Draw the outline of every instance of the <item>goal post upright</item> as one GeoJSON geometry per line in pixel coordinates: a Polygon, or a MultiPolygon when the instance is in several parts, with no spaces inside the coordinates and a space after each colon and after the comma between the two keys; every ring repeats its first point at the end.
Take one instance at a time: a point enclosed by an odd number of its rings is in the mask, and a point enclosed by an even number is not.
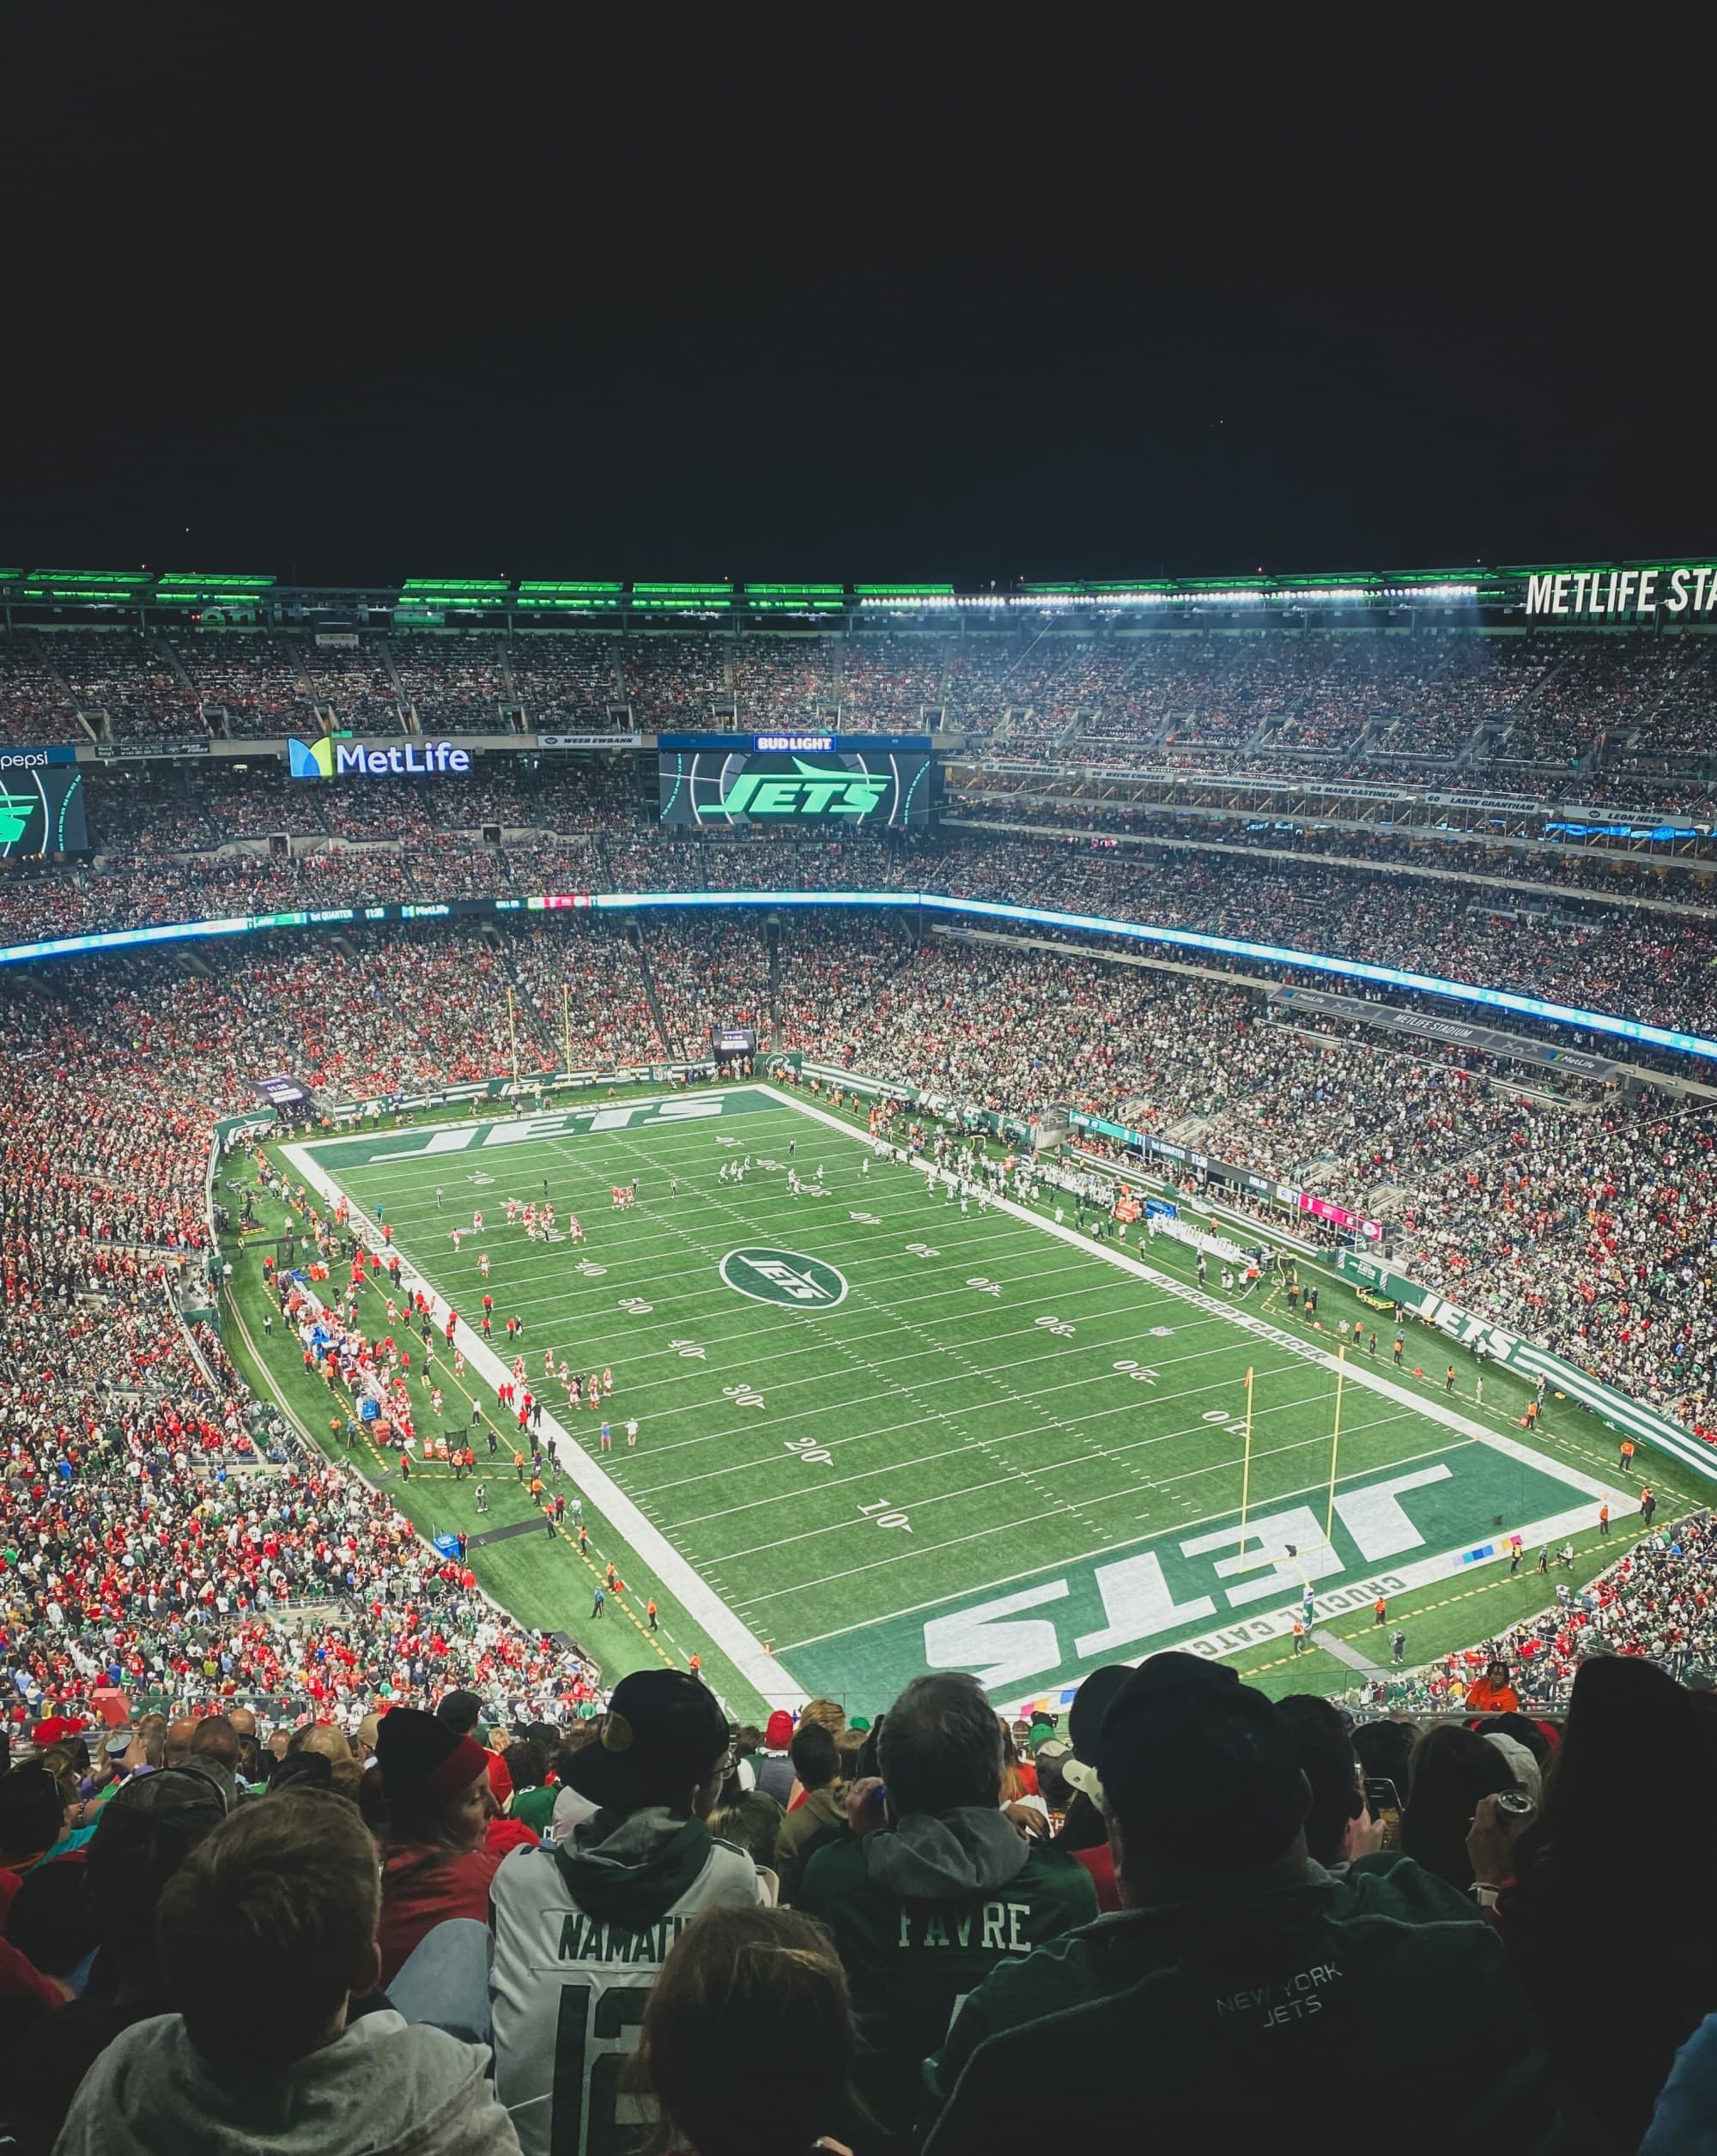
{"type": "Polygon", "coordinates": [[[1242,1490],[1240,1517],[1238,1548],[1241,1558],[1245,1555],[1249,1503],[1249,1485],[1253,1435],[1253,1368],[1249,1366],[1245,1372],[1246,1407],[1243,1448],[1242,1490]]]}
{"type": "Polygon", "coordinates": [[[1326,1525],[1326,1546],[1332,1545],[1333,1526],[1344,1380],[1346,1347],[1343,1345],[1337,1349],[1337,1377],[1326,1525]]]}

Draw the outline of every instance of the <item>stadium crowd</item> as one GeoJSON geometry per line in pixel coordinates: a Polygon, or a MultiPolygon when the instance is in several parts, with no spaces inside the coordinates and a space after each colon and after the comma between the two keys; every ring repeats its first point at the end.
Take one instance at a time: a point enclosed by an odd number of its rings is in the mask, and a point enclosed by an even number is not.
{"type": "Polygon", "coordinates": [[[1395,1224],[1400,1269],[1702,1428],[1717,1421],[1712,1243],[1717,1233],[1717,1129],[1710,1108],[1645,1090],[1624,1096],[1536,1069],[1523,1092],[1508,1069],[1446,1046],[1376,1042],[1345,1022],[1300,1027],[1237,987],[1055,952],[934,935],[919,942],[886,917],[650,922],[640,940],[599,916],[427,923],[200,946],[194,962],[167,952],[96,960],[8,984],[0,1002],[12,1115],[1,1245],[11,1267],[42,1261],[79,1278],[92,1251],[195,1251],[201,1241],[202,1134],[216,1114],[243,1112],[260,1077],[292,1070],[329,1100],[361,1101],[456,1081],[629,1066],[706,1053],[713,1026],[755,1023],[763,1045],[916,1087],[936,1099],[1044,1122],[1072,1107],[1160,1136],[1395,1224]]]}
{"type": "MultiPolygon", "coordinates": [[[[1010,1721],[967,1675],[920,1675],[871,1718],[827,1699],[736,1725],[695,1675],[651,1668],[622,1678],[603,1706],[576,1675],[482,1668],[469,1685],[403,1663],[391,1693],[325,1681],[300,1710],[241,1705],[212,1681],[197,1714],[171,1719],[140,1698],[121,1654],[23,1721],[0,1768],[0,2120],[23,2153],[158,2149],[186,2135],[262,2150],[526,2152],[620,2146],[628,2133],[698,2156],[991,2152],[1010,2134],[1065,2131],[1068,2104],[1224,2151],[1249,2146],[1333,2086],[1414,2153],[1486,2135],[1538,2152],[1675,2152],[1703,2145],[1717,2105],[1717,1865],[1696,1832],[1678,1842],[1674,1894],[1613,1893],[1617,1828],[1641,1780],[1697,1804],[1717,1747],[1708,1679],[1687,1686],[1626,1635],[1634,1604],[1707,1556],[1686,1523],[1606,1583],[1553,1711],[1495,1646],[1419,1711],[1357,1716],[1312,1695],[1271,1699],[1223,1665],[1173,1652],[1090,1672],[1065,1711],[1010,1721]]],[[[268,1593],[274,1545],[331,1500],[332,1532],[361,1546],[373,1510],[294,1487],[256,1522],[216,1493],[202,1519],[235,1596],[268,1593]]],[[[195,1624],[191,1658],[236,1632],[195,1624]]]]}

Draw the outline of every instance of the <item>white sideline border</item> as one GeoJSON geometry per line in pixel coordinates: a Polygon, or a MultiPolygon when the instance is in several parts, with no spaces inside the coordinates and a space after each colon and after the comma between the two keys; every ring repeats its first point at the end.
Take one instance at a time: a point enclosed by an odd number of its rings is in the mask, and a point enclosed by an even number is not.
{"type": "MultiPolygon", "coordinates": [[[[569,1480],[607,1518],[772,1709],[798,1710],[810,1696],[659,1530],[550,1413],[545,1402],[542,1424],[552,1438],[561,1439],[560,1457],[569,1480]]],[[[510,1380],[510,1369],[488,1342],[461,1319],[456,1324],[455,1341],[470,1366],[486,1377],[493,1390],[510,1380]]],[[[282,1158],[331,1205],[343,1194],[332,1178],[310,1158],[311,1146],[288,1143],[280,1148],[282,1158]]],[[[439,1330],[451,1307],[397,1245],[408,1292],[422,1291],[429,1299],[439,1330]]],[[[368,1225],[361,1208],[353,1206],[354,1224],[360,1232],[368,1225]]],[[[493,1127],[496,1119],[482,1119],[484,1127],[493,1127]]]]}
{"type": "MultiPolygon", "coordinates": [[[[990,1194],[986,1202],[994,1209],[1303,1360],[1346,1374],[1347,1379],[1453,1433],[1610,1505],[1618,1517],[1633,1509],[1637,1499],[1568,1463],[1555,1460],[1432,1399],[1425,1399],[1350,1357],[1340,1364],[1332,1350],[1282,1331],[1250,1311],[1156,1269],[1127,1251],[1045,1218],[1009,1197],[990,1194]]],[[[569,1479],[599,1508],[771,1706],[799,1707],[810,1695],[653,1524],[549,1412],[545,1402],[543,1423],[566,1443],[561,1454],[569,1479]]],[[[742,1090],[753,1092],[867,1149],[875,1143],[867,1131],[764,1080],[714,1092],[724,1099],[742,1090]]],[[[281,1145],[281,1154],[331,1204],[343,1194],[336,1181],[309,1157],[318,1145],[343,1142],[334,1139],[281,1145]]],[[[460,1319],[455,1335],[469,1364],[488,1375],[492,1389],[508,1379],[508,1368],[489,1344],[460,1319]]],[[[1189,1644],[1191,1651],[1209,1651],[1216,1638],[1277,1620],[1285,1631],[1295,1612],[1260,1614],[1189,1644]]],[[[450,1307],[397,1245],[404,1276],[428,1297],[440,1324],[450,1307]]],[[[1429,1579],[1460,1570],[1458,1552],[1417,1561],[1429,1579]]],[[[494,1128],[500,1122],[538,1119],[526,1115],[495,1118],[464,1117],[462,1127],[494,1128]]],[[[689,1096],[683,1091],[649,1096],[626,1104],[642,1109],[689,1096]]],[[[1532,1525],[1567,1533],[1583,1512],[1532,1525]]],[[[926,1163],[922,1172],[946,1184],[953,1176],[926,1163]]],[[[1216,1649],[1229,1653],[1258,1642],[1249,1638],[1216,1649]]],[[[968,1590],[974,1600],[995,1590],[994,1583],[968,1590]]],[[[355,1223],[363,1230],[368,1223],[359,1210],[355,1223]]]]}

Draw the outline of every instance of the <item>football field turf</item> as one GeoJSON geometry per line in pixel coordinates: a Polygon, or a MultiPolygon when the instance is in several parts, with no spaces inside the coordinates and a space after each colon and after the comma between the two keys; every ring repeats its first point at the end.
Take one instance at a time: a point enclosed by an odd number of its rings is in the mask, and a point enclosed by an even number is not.
{"type": "MultiPolygon", "coordinates": [[[[1286,1636],[1309,1590],[1317,1628],[1432,1582],[1496,1566],[1507,1535],[1523,1534],[1529,1549],[1593,1527],[1602,1494],[1623,1520],[1635,1500],[1584,1468],[1392,1376],[1386,1326],[1376,1357],[1350,1357],[1331,1491],[1338,1384],[1333,1355],[1303,1327],[1194,1284],[1186,1250],[1153,1243],[1136,1257],[1017,1205],[927,1195],[925,1173],[871,1155],[862,1131],[786,1093],[760,1084],[526,1117],[361,1136],[282,1149],[325,1196],[337,1186],[374,1228],[379,1208],[405,1264],[459,1313],[470,1391],[488,1408],[509,1356],[504,1320],[520,1317],[525,1367],[591,1520],[608,1522],[648,1574],[629,1596],[656,1596],[676,1652],[707,1647],[764,1699],[823,1692],[871,1715],[925,1668],[974,1669],[1002,1704],[1053,1691],[1095,1665],[1180,1643],[1224,1654],[1286,1636]],[[611,1367],[615,1388],[601,1414],[569,1408],[543,1353],[582,1372],[611,1367]],[[546,1183],[561,1239],[535,1243],[505,1220],[506,1200],[541,1202],[546,1183]],[[485,1284],[495,1300],[493,1349],[472,1336],[485,1284]],[[636,1205],[615,1211],[610,1191],[637,1178],[636,1205]],[[1250,1473],[1244,1473],[1248,1368],[1253,1372],[1250,1473]],[[816,1185],[820,1194],[792,1195],[788,1171],[816,1185]],[[563,1237],[569,1212],[585,1226],[582,1245],[563,1237]],[[750,1159],[743,1184],[720,1171],[750,1159]],[[604,1413],[614,1449],[598,1450],[604,1413]]],[[[567,1548],[564,1608],[526,1618],[561,1625],[603,1653],[604,1629],[590,1626],[589,1576],[567,1548]]],[[[511,1450],[481,1471],[513,1481],[511,1450]]],[[[448,1500],[470,1528],[468,1485],[448,1500]]]]}

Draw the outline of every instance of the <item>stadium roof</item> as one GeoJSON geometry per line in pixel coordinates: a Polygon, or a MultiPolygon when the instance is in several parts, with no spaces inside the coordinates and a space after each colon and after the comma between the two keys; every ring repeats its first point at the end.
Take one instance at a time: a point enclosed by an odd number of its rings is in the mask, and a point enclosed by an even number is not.
{"type": "Polygon", "coordinates": [[[1690,609],[1641,602],[1667,597],[1677,570],[1717,596],[1717,562],[1660,560],[1632,562],[1483,566],[1405,571],[1342,571],[1210,578],[1020,580],[1010,586],[965,591],[943,582],[878,583],[414,577],[385,585],[345,587],[288,584],[264,572],[130,569],[0,568],[0,606],[11,616],[166,611],[181,616],[314,622],[326,627],[476,626],[504,620],[719,620],[749,616],[815,622],[840,616],[1054,614],[1198,615],[1398,615],[1403,613],[1575,614],[1583,620],[1651,619],[1690,609]],[[1577,583],[1580,604],[1550,604],[1550,589],[1577,583]]]}

